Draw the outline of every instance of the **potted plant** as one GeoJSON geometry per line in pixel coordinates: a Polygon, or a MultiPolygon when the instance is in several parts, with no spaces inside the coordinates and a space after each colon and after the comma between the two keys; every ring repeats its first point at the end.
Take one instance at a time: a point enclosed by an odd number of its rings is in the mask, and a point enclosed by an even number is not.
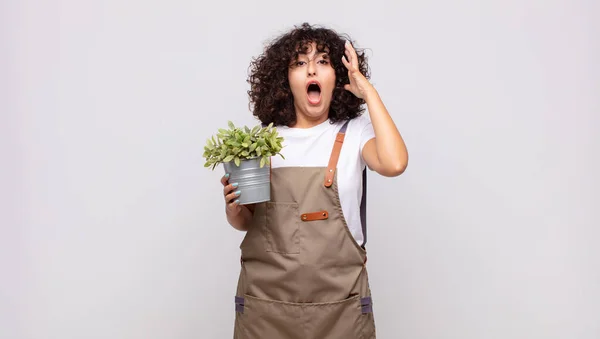
{"type": "Polygon", "coordinates": [[[240,205],[270,201],[270,160],[272,156],[278,155],[285,159],[281,153],[283,138],[279,136],[277,131],[272,122],[267,126],[257,125],[251,129],[247,126],[237,127],[229,120],[228,125],[229,129],[218,129],[218,133],[207,140],[203,155],[206,160],[204,167],[211,167],[213,171],[219,164],[223,164],[225,172],[230,174],[229,182],[239,184],[238,188],[244,193],[239,197],[240,205]]]}

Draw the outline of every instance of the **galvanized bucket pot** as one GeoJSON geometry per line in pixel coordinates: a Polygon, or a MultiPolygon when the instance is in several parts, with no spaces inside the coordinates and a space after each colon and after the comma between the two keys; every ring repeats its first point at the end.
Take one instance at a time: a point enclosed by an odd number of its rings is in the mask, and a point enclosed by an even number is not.
{"type": "Polygon", "coordinates": [[[223,164],[225,172],[230,174],[229,183],[238,183],[238,188],[236,189],[242,191],[239,199],[241,205],[270,201],[270,165],[265,165],[260,169],[260,157],[242,160],[239,167],[232,161],[223,164]]]}

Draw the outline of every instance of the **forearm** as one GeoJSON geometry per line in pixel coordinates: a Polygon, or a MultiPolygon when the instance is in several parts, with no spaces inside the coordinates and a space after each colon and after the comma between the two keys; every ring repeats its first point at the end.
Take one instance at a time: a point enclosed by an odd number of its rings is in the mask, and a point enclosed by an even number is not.
{"type": "Polygon", "coordinates": [[[397,173],[402,173],[407,166],[408,158],[408,154],[406,146],[402,137],[379,95],[373,86],[364,97],[367,105],[371,121],[376,137],[375,141],[378,159],[382,167],[390,171],[397,173]]]}

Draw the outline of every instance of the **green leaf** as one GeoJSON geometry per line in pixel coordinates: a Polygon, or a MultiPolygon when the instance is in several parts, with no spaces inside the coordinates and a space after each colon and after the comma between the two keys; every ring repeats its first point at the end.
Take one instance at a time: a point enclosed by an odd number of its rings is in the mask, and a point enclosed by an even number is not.
{"type": "Polygon", "coordinates": [[[206,145],[203,149],[203,156],[206,160],[205,167],[211,167],[214,169],[219,163],[233,161],[239,167],[242,160],[248,159],[252,157],[260,157],[261,168],[270,163],[270,158],[275,155],[279,155],[285,160],[284,156],[280,154],[283,138],[279,136],[273,122],[267,126],[263,127],[259,124],[252,127],[245,126],[236,128],[232,121],[228,121],[229,130],[219,127],[217,135],[209,138],[206,145]]]}

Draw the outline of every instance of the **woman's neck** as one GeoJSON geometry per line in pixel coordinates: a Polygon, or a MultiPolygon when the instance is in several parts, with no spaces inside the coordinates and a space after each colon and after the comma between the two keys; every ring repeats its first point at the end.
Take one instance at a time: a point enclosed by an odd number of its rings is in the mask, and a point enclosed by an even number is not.
{"type": "Polygon", "coordinates": [[[295,124],[294,124],[289,127],[293,128],[297,128],[302,129],[311,128],[315,126],[319,125],[328,120],[328,114],[324,114],[318,117],[309,117],[305,115],[301,114],[297,114],[296,120],[295,124]]]}

